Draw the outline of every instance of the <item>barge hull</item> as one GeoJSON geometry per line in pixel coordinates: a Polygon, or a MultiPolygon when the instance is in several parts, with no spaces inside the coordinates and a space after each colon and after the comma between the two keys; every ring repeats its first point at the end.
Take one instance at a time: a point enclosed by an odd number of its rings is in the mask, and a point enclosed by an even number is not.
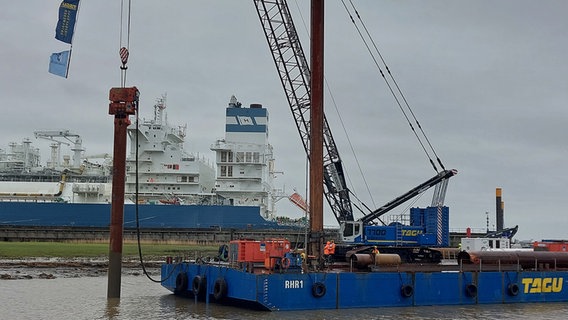
{"type": "MultiPolygon", "coordinates": [[[[279,228],[275,222],[266,220],[261,217],[259,207],[251,206],[203,205],[164,205],[138,204],[140,227],[145,228],[230,228],[241,229],[254,228],[258,229],[265,228],[279,228]]],[[[9,226],[77,227],[108,227],[110,223],[110,215],[111,205],[107,203],[74,203],[30,202],[0,202],[0,225],[9,226]]],[[[136,227],[136,205],[127,203],[124,207],[124,228],[130,228],[136,227]]]]}
{"type": "Polygon", "coordinates": [[[209,301],[246,303],[259,309],[275,311],[285,310],[328,309],[449,305],[462,305],[568,301],[568,291],[565,283],[568,279],[568,271],[493,271],[481,272],[477,271],[425,272],[325,272],[303,273],[250,273],[244,269],[236,269],[222,265],[200,264],[184,262],[175,264],[162,264],[163,286],[173,292],[194,297],[195,279],[204,279],[201,298],[209,301]],[[225,293],[219,293],[219,281],[224,282],[225,293]],[[187,283],[180,283],[180,273],[187,279],[187,283]]]}

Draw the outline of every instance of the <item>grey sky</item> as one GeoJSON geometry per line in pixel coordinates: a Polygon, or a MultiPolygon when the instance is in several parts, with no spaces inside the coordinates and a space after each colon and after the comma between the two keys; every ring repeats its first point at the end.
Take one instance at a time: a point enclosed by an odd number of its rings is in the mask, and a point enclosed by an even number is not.
{"type": "MultiPolygon", "coordinates": [[[[503,187],[506,226],[520,225],[518,239],[567,238],[568,147],[566,123],[568,119],[568,75],[567,1],[386,1],[353,0],[446,168],[457,168],[460,174],[451,180],[445,202],[450,206],[451,228],[485,228],[486,211],[494,228],[495,187],[503,187]]],[[[168,96],[168,118],[171,123],[189,124],[187,150],[214,158],[209,145],[224,135],[224,110],[232,93],[244,104],[261,103],[270,111],[270,140],[274,147],[278,169],[285,172],[276,181],[290,193],[295,186],[304,194],[305,180],[303,151],[252,2],[243,0],[192,1],[176,0],[164,1],[134,0],[127,85],[135,85],[141,90],[141,117],[151,117],[154,100],[165,92],[168,96]]],[[[3,122],[0,148],[34,135],[33,130],[65,128],[81,134],[88,154],[112,152],[113,119],[108,113],[108,90],[120,84],[119,40],[120,0],[82,0],[75,37],[69,79],[60,78],[47,72],[50,53],[66,50],[67,46],[53,38],[60,1],[32,0],[23,5],[6,5],[0,13],[0,46],[3,122]]],[[[340,1],[326,1],[326,77],[374,200],[373,204],[358,170],[333,104],[326,103],[326,113],[352,183],[351,189],[371,207],[377,207],[435,175],[359,38],[340,1]]],[[[297,7],[308,20],[308,1],[288,1],[307,53],[307,35],[297,7]]],[[[299,218],[302,213],[283,199],[278,214],[299,218]]],[[[425,206],[432,200],[430,191],[413,206],[425,206]]],[[[335,219],[327,211],[324,224],[335,225],[335,219]]],[[[48,149],[47,141],[34,141],[35,145],[48,149]]]]}

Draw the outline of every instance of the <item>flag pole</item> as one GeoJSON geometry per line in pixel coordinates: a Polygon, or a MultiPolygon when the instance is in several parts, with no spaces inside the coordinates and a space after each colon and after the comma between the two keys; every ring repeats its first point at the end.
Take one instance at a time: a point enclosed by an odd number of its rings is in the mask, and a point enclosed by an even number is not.
{"type": "Polygon", "coordinates": [[[72,43],[70,46],[68,58],[66,67],[65,78],[69,77],[68,76],[70,64],[72,52],[72,46],[73,48],[72,43]]]}
{"type": "Polygon", "coordinates": [[[77,4],[77,11],[75,16],[75,20],[73,28],[70,46],[69,51],[69,55],[67,63],[66,73],[65,74],[65,78],[69,77],[68,76],[70,65],[71,58],[72,54],[73,42],[74,37],[76,28],[77,28],[80,6],[80,1],[78,1],[77,4]]]}

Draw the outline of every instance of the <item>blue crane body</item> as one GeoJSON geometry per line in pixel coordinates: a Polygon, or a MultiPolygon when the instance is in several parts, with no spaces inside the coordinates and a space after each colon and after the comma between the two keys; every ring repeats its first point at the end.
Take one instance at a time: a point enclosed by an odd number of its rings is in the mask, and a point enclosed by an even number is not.
{"type": "Polygon", "coordinates": [[[416,246],[445,247],[449,247],[449,208],[445,206],[442,207],[411,208],[410,213],[410,224],[406,225],[399,223],[392,223],[388,225],[364,225],[360,222],[345,222],[345,227],[349,226],[352,228],[347,232],[345,228],[343,230],[343,243],[366,245],[389,246],[416,247],[416,246]]]}

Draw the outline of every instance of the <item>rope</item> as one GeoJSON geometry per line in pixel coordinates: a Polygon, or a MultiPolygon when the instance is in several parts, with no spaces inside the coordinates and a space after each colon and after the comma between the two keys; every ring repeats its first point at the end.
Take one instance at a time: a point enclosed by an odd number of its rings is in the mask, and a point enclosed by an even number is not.
{"type": "MultiPolygon", "coordinates": [[[[336,113],[340,122],[341,126],[346,137],[352,154],[357,165],[358,170],[361,177],[366,188],[367,192],[374,207],[377,207],[374,199],[368,182],[367,181],[366,176],[363,172],[360,162],[354,148],[340,112],[327,78],[324,77],[325,85],[327,90],[329,94],[336,113]]],[[[302,11],[297,1],[295,1],[296,6],[303,25],[305,30],[309,38],[310,34],[308,30],[307,24],[302,14],[302,11]]],[[[347,170],[344,171],[350,186],[355,186],[352,182],[349,174],[347,170]]]]}
{"type": "MultiPolygon", "coordinates": [[[[136,146],[135,151],[135,176],[135,210],[136,230],[138,253],[139,260],[144,274],[150,281],[157,283],[162,283],[169,279],[173,275],[173,271],[177,268],[172,268],[171,272],[163,279],[154,279],[147,270],[143,257],[141,243],[141,238],[139,212],[139,160],[139,124],[140,104],[138,104],[136,112],[136,133],[135,142],[136,146]]],[[[127,68],[126,64],[128,60],[130,44],[131,22],[131,0],[128,0],[128,5],[126,11],[126,43],[123,42],[123,36],[125,12],[125,0],[121,0],[121,9],[119,54],[122,62],[121,71],[121,86],[125,88],[126,82],[126,74],[127,68]]]]}
{"type": "Polygon", "coordinates": [[[140,221],[139,216],[139,161],[138,163],[139,155],[139,108],[136,113],[136,131],[135,144],[136,142],[135,155],[136,160],[135,163],[135,176],[136,174],[135,183],[135,210],[136,230],[138,253],[139,259],[144,275],[151,281],[157,283],[161,283],[167,281],[173,274],[174,267],[172,270],[164,279],[154,279],[149,273],[146,269],[145,263],[143,257],[141,243],[140,221]]]}

